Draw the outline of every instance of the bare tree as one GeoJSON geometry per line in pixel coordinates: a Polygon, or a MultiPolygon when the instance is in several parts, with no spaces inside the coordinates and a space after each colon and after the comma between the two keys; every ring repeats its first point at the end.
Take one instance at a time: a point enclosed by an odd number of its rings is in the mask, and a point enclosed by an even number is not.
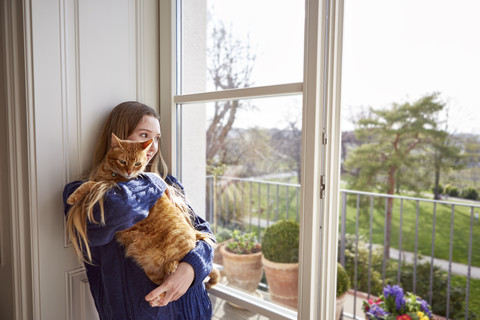
{"type": "MultiPolygon", "coordinates": [[[[209,47],[208,54],[209,59],[208,66],[209,79],[212,81],[215,90],[222,90],[247,87],[251,85],[250,78],[256,56],[251,54],[251,50],[248,39],[246,44],[239,40],[234,38],[232,34],[227,32],[223,22],[219,22],[213,27],[211,35],[212,43],[209,47]]],[[[233,126],[238,110],[247,106],[247,103],[237,100],[221,101],[215,102],[215,106],[213,118],[207,130],[207,160],[216,160],[223,163],[222,152],[225,148],[225,143],[229,133],[233,126]]]]}

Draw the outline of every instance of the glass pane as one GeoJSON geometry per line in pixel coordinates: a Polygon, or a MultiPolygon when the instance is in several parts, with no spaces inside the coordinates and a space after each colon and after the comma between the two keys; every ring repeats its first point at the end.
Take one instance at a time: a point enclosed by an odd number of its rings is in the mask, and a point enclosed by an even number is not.
{"type": "Polygon", "coordinates": [[[479,202],[470,200],[478,197],[480,185],[480,114],[477,95],[480,70],[480,43],[478,39],[480,2],[473,0],[461,0],[454,3],[444,0],[415,1],[347,0],[345,4],[342,89],[343,134],[341,212],[340,258],[345,263],[352,282],[365,300],[370,295],[379,296],[385,283],[400,285],[406,292],[411,290],[431,304],[434,313],[450,319],[467,319],[465,312],[480,314],[480,283],[474,273],[466,270],[477,270],[480,266],[480,251],[474,249],[480,238],[480,226],[478,222],[479,202]],[[453,266],[449,275],[449,265],[453,266]]]}
{"type": "Polygon", "coordinates": [[[180,94],[287,83],[301,82],[303,77],[304,8],[305,2],[300,0],[210,0],[206,1],[182,1],[182,60],[180,69],[181,87],[180,94]]]}
{"type": "MultiPolygon", "coordinates": [[[[262,253],[266,256],[267,241],[280,243],[289,232],[285,231],[268,236],[266,229],[279,220],[289,220],[287,228],[293,226],[293,240],[288,240],[291,249],[280,249],[281,253],[287,253],[285,262],[298,262],[298,226],[300,207],[300,188],[299,184],[302,122],[302,96],[282,96],[284,97],[233,101],[223,101],[212,103],[181,106],[182,129],[181,138],[182,143],[181,162],[183,174],[182,179],[196,211],[205,215],[223,248],[228,247],[228,240],[238,232],[240,245],[248,245],[253,240],[261,244],[261,248],[248,248],[244,253],[252,251],[254,253],[241,255],[253,259],[251,266],[232,253],[235,248],[217,250],[215,261],[224,266],[224,277],[222,282],[247,292],[257,297],[296,308],[298,271],[298,264],[289,272],[293,274],[293,287],[273,280],[267,280],[264,274],[265,264],[262,260],[262,253]],[[289,298],[282,300],[272,298],[272,290],[279,286],[288,288],[289,298]],[[247,271],[247,274],[236,274],[237,271],[247,271]]],[[[281,246],[275,243],[272,250],[281,246]]],[[[237,251],[242,251],[243,247],[237,247],[237,251]]]]}

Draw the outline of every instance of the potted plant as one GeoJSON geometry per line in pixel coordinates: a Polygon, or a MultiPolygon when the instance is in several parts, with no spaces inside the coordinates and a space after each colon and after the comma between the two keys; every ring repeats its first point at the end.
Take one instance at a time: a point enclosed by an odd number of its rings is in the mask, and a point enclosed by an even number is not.
{"type": "Polygon", "coordinates": [[[261,245],[258,243],[254,233],[243,233],[238,230],[233,230],[232,237],[225,245],[220,247],[220,251],[223,257],[223,270],[230,285],[235,288],[251,293],[255,292],[262,277],[263,272],[261,258],[261,245]]]}
{"type": "Polygon", "coordinates": [[[226,228],[220,227],[218,227],[216,234],[215,232],[216,242],[216,246],[214,254],[214,258],[213,262],[222,265],[223,263],[223,257],[220,250],[220,247],[224,246],[227,242],[229,240],[232,238],[232,231],[226,228]]]}
{"type": "Polygon", "coordinates": [[[273,301],[292,308],[297,309],[298,305],[298,263],[299,241],[299,223],[289,220],[280,220],[275,223],[266,229],[261,242],[262,246],[262,260],[271,298],[273,301]]]}
{"type": "Polygon", "coordinates": [[[344,303],[346,298],[346,294],[350,288],[350,280],[348,275],[346,271],[343,266],[339,263],[337,263],[337,277],[336,300],[336,320],[340,319],[344,303]]]}
{"type": "Polygon", "coordinates": [[[392,286],[388,285],[383,290],[383,294],[377,298],[373,298],[363,302],[363,306],[366,317],[369,320],[391,319],[406,320],[430,320],[434,319],[432,314],[430,305],[424,300],[412,293],[408,292],[405,294],[402,288],[396,285],[392,286]]]}

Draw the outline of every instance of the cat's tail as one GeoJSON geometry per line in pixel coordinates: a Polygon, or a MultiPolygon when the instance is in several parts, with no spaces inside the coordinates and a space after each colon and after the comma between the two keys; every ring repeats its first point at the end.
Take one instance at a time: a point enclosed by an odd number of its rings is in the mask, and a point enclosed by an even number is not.
{"type": "Polygon", "coordinates": [[[202,240],[209,244],[211,247],[215,249],[216,248],[216,244],[212,237],[212,235],[207,233],[201,232],[197,230],[196,231],[196,241],[202,240]]]}
{"type": "Polygon", "coordinates": [[[219,282],[220,274],[220,273],[217,268],[213,267],[213,268],[209,275],[209,280],[205,283],[206,289],[209,289],[214,286],[219,282]]]}

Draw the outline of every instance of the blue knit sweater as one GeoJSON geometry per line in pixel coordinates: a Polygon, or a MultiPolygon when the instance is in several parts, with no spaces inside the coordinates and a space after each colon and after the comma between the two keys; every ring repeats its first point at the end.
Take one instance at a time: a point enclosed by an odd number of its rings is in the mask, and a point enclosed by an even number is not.
{"type": "MultiPolygon", "coordinates": [[[[182,261],[189,263],[195,270],[195,280],[185,294],[178,300],[170,303],[164,307],[152,307],[145,300],[145,296],[158,286],[150,281],[141,268],[131,259],[125,257],[124,249],[115,241],[115,233],[130,227],[147,216],[150,209],[166,189],[165,182],[156,175],[148,173],[138,178],[124,183],[120,183],[106,194],[104,202],[105,225],[88,223],[87,228],[93,264],[85,264],[86,271],[92,295],[101,320],[186,319],[211,319],[212,313],[211,303],[204,286],[203,281],[208,275],[212,269],[213,249],[203,241],[199,241],[196,247],[185,256],[182,261]]],[[[81,185],[83,181],[76,181],[66,185],[63,194],[65,215],[70,207],[66,202],[67,198],[81,185]]],[[[195,223],[198,230],[211,233],[208,223],[195,214],[195,223]]],[[[168,176],[166,180],[167,184],[175,184],[184,189],[173,176],[168,176]]],[[[96,221],[100,221],[99,210],[95,210],[94,215],[96,221]]]]}

